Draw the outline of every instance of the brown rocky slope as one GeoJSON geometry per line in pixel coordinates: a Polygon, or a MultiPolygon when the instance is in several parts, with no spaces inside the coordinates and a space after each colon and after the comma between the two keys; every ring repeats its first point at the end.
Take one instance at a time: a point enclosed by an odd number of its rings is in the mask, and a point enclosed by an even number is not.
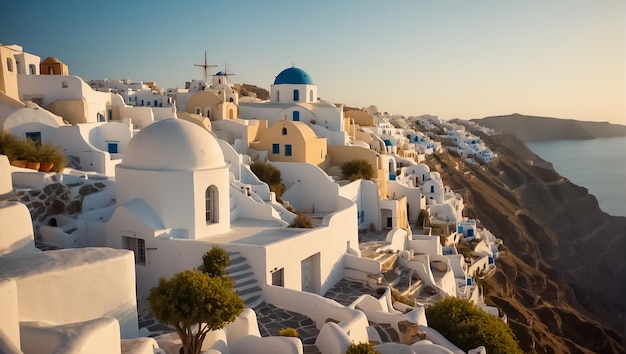
{"type": "Polygon", "coordinates": [[[488,281],[494,287],[487,295],[488,301],[500,307],[508,315],[508,320],[524,351],[535,353],[624,353],[624,289],[626,217],[613,217],[601,211],[595,198],[584,188],[574,185],[554,171],[550,165],[528,150],[524,144],[511,135],[486,136],[474,131],[494,150],[502,156],[488,165],[471,164],[448,153],[442,153],[428,162],[442,173],[444,183],[464,196],[468,216],[479,219],[482,224],[503,240],[508,249],[497,262],[497,271],[488,281]]]}

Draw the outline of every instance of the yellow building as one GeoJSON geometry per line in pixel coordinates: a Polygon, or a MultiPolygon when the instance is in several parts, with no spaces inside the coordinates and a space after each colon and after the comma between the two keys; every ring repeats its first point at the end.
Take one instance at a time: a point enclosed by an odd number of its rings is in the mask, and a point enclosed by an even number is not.
{"type": "Polygon", "coordinates": [[[19,100],[17,77],[17,65],[15,58],[16,51],[9,47],[0,44],[0,90],[7,96],[15,100],[19,100]]]}
{"type": "Polygon", "coordinates": [[[68,66],[55,57],[48,57],[40,63],[40,75],[60,75],[65,76],[69,75],[68,66]]]}
{"type": "Polygon", "coordinates": [[[190,97],[185,106],[185,113],[197,114],[208,118],[213,121],[218,120],[223,120],[238,118],[238,108],[236,104],[229,102],[224,102],[224,99],[220,98],[217,94],[210,91],[198,91],[190,97]]]}
{"type": "Polygon", "coordinates": [[[309,126],[301,122],[284,120],[275,123],[260,134],[260,141],[250,144],[251,149],[268,151],[268,160],[283,162],[304,162],[315,165],[318,165],[325,161],[327,154],[327,138],[319,138],[309,126]]]}

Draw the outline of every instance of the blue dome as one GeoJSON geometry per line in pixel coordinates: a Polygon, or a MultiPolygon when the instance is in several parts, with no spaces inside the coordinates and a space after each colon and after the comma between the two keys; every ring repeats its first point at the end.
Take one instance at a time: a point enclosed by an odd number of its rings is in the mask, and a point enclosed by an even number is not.
{"type": "Polygon", "coordinates": [[[214,75],[216,76],[224,76],[224,75],[220,70],[219,72],[214,75]]]}
{"type": "Polygon", "coordinates": [[[301,69],[295,67],[291,67],[284,70],[276,76],[274,83],[275,85],[280,84],[307,84],[312,85],[313,83],[311,78],[306,72],[301,69]]]}

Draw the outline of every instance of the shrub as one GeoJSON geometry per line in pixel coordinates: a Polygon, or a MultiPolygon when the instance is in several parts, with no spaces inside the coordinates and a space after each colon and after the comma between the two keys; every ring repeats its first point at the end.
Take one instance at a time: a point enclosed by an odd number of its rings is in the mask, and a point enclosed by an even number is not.
{"type": "Polygon", "coordinates": [[[225,268],[230,265],[230,260],[225,249],[215,245],[213,245],[211,250],[206,252],[202,257],[204,268],[204,273],[208,274],[211,277],[223,277],[224,275],[225,268]]]}
{"type": "Polygon", "coordinates": [[[288,328],[284,328],[280,330],[279,335],[285,337],[292,337],[296,338],[298,337],[298,333],[296,329],[290,327],[288,328]]]}
{"type": "Polygon", "coordinates": [[[276,196],[277,200],[282,202],[282,195],[285,191],[285,186],[282,182],[281,174],[279,169],[269,163],[265,163],[257,161],[250,165],[252,172],[262,181],[266,183],[269,187],[270,191],[274,192],[276,196]]]}
{"type": "Polygon", "coordinates": [[[342,176],[350,181],[354,181],[358,179],[364,179],[368,180],[372,178],[374,174],[374,171],[371,165],[365,160],[360,159],[357,159],[346,162],[341,165],[342,176]]]}
{"type": "Polygon", "coordinates": [[[426,316],[430,327],[438,331],[445,337],[465,352],[483,345],[489,354],[508,353],[522,353],[514,334],[509,326],[500,319],[487,313],[468,300],[450,297],[441,300],[426,309],[426,316]]]}
{"type": "Polygon", "coordinates": [[[307,215],[303,213],[299,212],[296,212],[297,216],[293,219],[289,226],[289,227],[296,228],[312,228],[313,226],[311,218],[307,215]]]}
{"type": "Polygon", "coordinates": [[[6,155],[10,161],[21,160],[25,160],[31,162],[39,162],[54,163],[53,171],[60,172],[66,167],[66,158],[62,151],[61,147],[55,146],[48,143],[39,145],[30,139],[21,139],[9,133],[0,133],[0,154],[6,155]]]}
{"type": "Polygon", "coordinates": [[[346,352],[346,354],[380,354],[380,352],[374,348],[374,344],[370,343],[351,343],[346,352]]]}

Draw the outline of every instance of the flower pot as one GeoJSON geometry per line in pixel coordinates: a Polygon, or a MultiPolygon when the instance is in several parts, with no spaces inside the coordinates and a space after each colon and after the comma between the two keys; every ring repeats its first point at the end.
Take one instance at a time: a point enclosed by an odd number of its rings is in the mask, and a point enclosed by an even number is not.
{"type": "Polygon", "coordinates": [[[11,162],[10,160],[10,165],[17,167],[24,168],[26,168],[27,162],[26,160],[12,160],[11,162]]]}
{"type": "Polygon", "coordinates": [[[39,170],[41,172],[50,172],[54,166],[54,163],[50,162],[41,162],[39,170]]]}
{"type": "Polygon", "coordinates": [[[40,167],[40,162],[29,162],[31,161],[27,162],[26,168],[32,169],[38,171],[40,167]]]}

